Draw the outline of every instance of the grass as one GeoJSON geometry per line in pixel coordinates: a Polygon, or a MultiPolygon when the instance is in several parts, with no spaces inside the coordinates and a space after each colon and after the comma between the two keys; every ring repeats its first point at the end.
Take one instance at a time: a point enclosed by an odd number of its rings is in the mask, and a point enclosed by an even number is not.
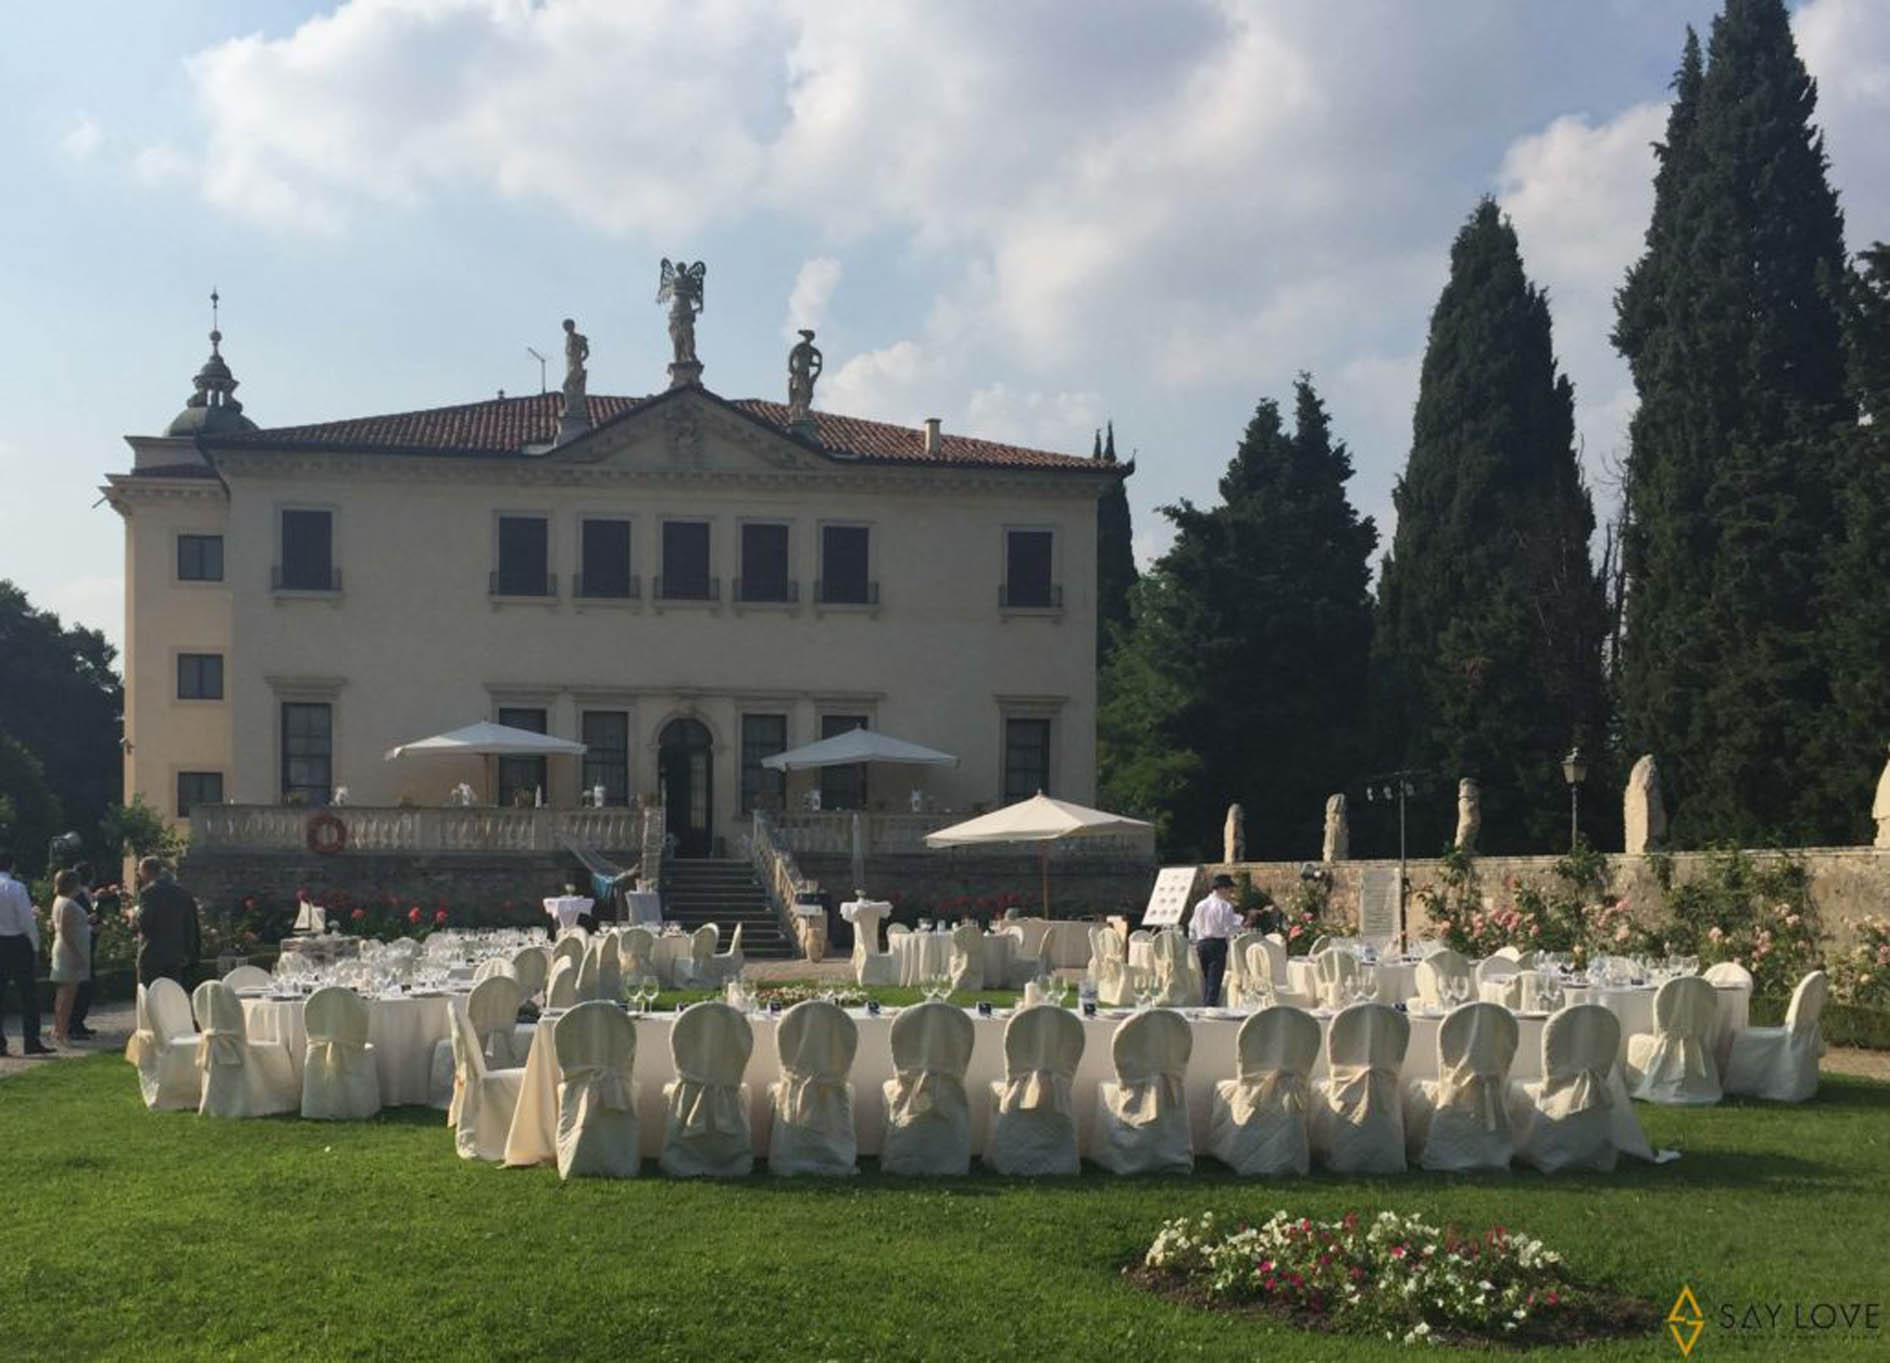
{"type": "MultiPolygon", "coordinates": [[[[1837,1302],[1883,1300],[1882,1246],[1890,1231],[1890,1086],[1828,1077],[1818,1101],[1798,1109],[1734,1103],[1710,1110],[1640,1109],[1650,1138],[1685,1155],[1665,1167],[1626,1162],[1616,1175],[1546,1179],[1537,1175],[1239,1182],[1207,1160],[1193,1177],[1125,1181],[1089,1170],[1077,1180],[1036,1184],[981,1175],[949,1182],[903,1181],[875,1172],[827,1185],[757,1176],[735,1184],[680,1183],[661,1178],[560,1183],[551,1169],[510,1170],[458,1160],[437,1112],[401,1108],[372,1123],[222,1122],[142,1109],[130,1067],[106,1056],[45,1066],[0,1084],[0,1176],[13,1235],[0,1259],[0,1359],[157,1358],[981,1359],[1016,1358],[1392,1359],[1404,1351],[1389,1343],[1304,1333],[1278,1323],[1205,1314],[1128,1286],[1120,1272],[1168,1215],[1298,1210],[1317,1217],[1391,1206],[1471,1229],[1499,1223],[1544,1237],[1578,1273],[1667,1308],[1687,1281],[1711,1320],[1729,1302],[1837,1302]]],[[[1693,1358],[1888,1357],[1884,1332],[1841,1339],[1712,1326],[1693,1358]]],[[[1582,1359],[1678,1358],[1665,1333],[1583,1349],[1582,1359]]]]}

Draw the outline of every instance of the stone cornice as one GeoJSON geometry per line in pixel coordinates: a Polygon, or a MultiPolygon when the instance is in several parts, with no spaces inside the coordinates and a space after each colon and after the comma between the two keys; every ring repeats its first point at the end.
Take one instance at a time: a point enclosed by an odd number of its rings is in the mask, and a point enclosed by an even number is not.
{"type": "Polygon", "coordinates": [[[130,516],[135,505],[183,501],[228,501],[227,491],[221,480],[199,476],[163,476],[120,474],[110,474],[99,490],[109,505],[122,516],[130,516]]]}

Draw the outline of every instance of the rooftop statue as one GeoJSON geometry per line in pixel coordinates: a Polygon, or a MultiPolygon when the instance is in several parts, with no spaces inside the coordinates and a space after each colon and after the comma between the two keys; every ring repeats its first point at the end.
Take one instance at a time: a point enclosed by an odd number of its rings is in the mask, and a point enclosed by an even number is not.
{"type": "Polygon", "coordinates": [[[669,330],[674,352],[674,363],[678,365],[698,364],[694,335],[694,318],[704,309],[706,262],[672,262],[666,258],[662,260],[657,301],[669,303],[669,330]]]}
{"type": "Polygon", "coordinates": [[[803,339],[791,349],[788,359],[788,382],[790,422],[797,423],[810,421],[815,383],[825,365],[822,352],[812,344],[815,333],[812,329],[800,329],[799,334],[803,339]]]}

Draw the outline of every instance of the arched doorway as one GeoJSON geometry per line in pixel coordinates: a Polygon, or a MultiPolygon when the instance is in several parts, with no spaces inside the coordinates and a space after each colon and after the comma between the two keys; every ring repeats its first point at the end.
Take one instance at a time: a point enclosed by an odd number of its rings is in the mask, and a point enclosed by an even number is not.
{"type": "Polygon", "coordinates": [[[712,734],[700,720],[683,717],[671,721],[661,730],[658,741],[658,775],[666,812],[666,831],[676,838],[676,855],[684,857],[706,857],[712,851],[712,734]]]}

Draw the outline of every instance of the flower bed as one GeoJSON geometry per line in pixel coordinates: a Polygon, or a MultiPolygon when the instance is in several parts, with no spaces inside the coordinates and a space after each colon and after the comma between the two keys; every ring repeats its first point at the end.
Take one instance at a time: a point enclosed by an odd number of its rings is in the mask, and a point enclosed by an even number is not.
{"type": "Polygon", "coordinates": [[[1210,1214],[1167,1221],[1129,1275],[1142,1286],[1206,1307],[1266,1314],[1303,1327],[1342,1333],[1381,1335],[1401,1343],[1533,1345],[1652,1333],[1659,1314],[1648,1303],[1576,1281],[1559,1255],[1529,1236],[1494,1227],[1470,1237],[1386,1210],[1370,1221],[1353,1212],[1334,1222],[1277,1212],[1265,1222],[1227,1221],[1210,1214]]]}

